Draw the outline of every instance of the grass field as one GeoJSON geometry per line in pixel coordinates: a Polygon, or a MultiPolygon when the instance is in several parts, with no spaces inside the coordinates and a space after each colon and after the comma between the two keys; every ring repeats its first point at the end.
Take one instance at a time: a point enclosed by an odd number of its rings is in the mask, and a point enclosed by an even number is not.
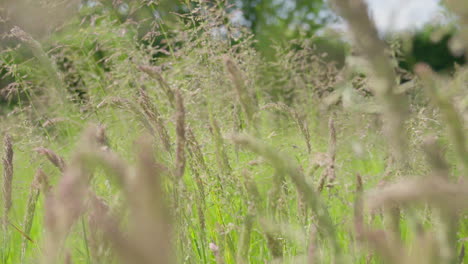
{"type": "Polygon", "coordinates": [[[350,23],[350,31],[366,40],[355,43],[367,65],[360,67],[351,64],[338,68],[316,52],[307,38],[296,40],[294,48],[277,46],[274,59],[265,58],[256,50],[252,35],[233,25],[225,25],[227,36],[212,33],[225,21],[225,12],[202,5],[172,27],[155,20],[152,34],[164,37],[164,46],[152,46],[138,41],[139,25],[129,21],[121,23],[108,13],[82,9],[80,19],[72,20],[50,38],[38,39],[18,28],[11,30],[12,37],[22,45],[0,52],[1,69],[10,84],[2,90],[1,131],[4,138],[0,263],[336,263],[467,263],[465,248],[468,242],[468,201],[466,125],[468,71],[461,65],[453,75],[436,74],[426,65],[418,65],[413,80],[400,85],[394,66],[396,58],[388,55],[386,44],[380,40],[364,8],[337,1],[337,12],[350,23]]]}

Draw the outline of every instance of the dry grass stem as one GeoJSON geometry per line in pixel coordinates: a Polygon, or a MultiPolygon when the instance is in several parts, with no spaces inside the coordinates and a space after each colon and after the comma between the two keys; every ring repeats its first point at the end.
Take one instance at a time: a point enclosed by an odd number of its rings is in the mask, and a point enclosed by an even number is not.
{"type": "Polygon", "coordinates": [[[215,156],[218,166],[223,174],[228,175],[230,175],[232,170],[231,167],[224,145],[224,139],[221,132],[218,121],[211,115],[210,118],[210,131],[213,137],[215,144],[215,146],[216,156],[215,156]]]}
{"type": "Polygon", "coordinates": [[[176,138],[176,149],[175,172],[175,176],[178,181],[183,177],[185,169],[186,163],[186,159],[185,148],[186,144],[185,111],[184,102],[181,94],[178,89],[175,94],[176,96],[176,138]]]}

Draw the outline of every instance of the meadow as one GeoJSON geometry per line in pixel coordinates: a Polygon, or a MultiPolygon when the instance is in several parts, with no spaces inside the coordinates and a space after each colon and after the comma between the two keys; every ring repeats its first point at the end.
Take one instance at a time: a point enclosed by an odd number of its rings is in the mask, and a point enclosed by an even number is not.
{"type": "MultiPolygon", "coordinates": [[[[468,260],[465,251],[468,241],[468,148],[466,140],[468,68],[457,64],[453,73],[436,73],[425,63],[416,65],[409,81],[402,82],[397,68],[399,46],[381,40],[363,2],[335,0],[335,11],[347,22],[355,40],[350,46],[353,51],[343,67],[327,60],[328,55],[316,50],[313,37],[299,37],[288,45],[273,45],[274,59],[261,55],[251,32],[229,21],[224,9],[202,1],[187,12],[176,15],[173,21],[151,20],[151,30],[140,36],[144,22],[120,21],[108,10],[95,11],[99,6],[81,7],[79,18],[70,19],[62,28],[49,37],[40,39],[18,27],[13,27],[7,35],[19,44],[0,50],[0,68],[4,81],[10,81],[1,91],[2,178],[0,263],[156,263],[399,263],[463,264],[468,260]],[[158,38],[163,40],[157,46],[152,42],[158,38]]],[[[468,7],[460,1],[448,1],[448,8],[460,17],[459,43],[467,45],[468,7]]]]}

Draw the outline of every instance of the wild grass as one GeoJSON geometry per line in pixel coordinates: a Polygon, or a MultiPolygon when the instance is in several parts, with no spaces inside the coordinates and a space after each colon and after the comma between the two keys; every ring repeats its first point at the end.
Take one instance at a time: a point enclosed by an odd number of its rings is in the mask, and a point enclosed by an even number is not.
{"type": "MultiPolygon", "coordinates": [[[[297,39],[293,48],[277,45],[277,59],[264,58],[257,52],[252,36],[241,27],[225,22],[230,20],[224,9],[204,3],[177,17],[178,22],[171,26],[158,20],[148,35],[165,36],[161,46],[146,45],[138,37],[139,23],[118,21],[106,8],[82,14],[82,21],[72,21],[49,38],[39,40],[16,26],[11,33],[22,45],[2,52],[0,56],[17,89],[5,99],[10,109],[1,118],[4,138],[2,191],[2,237],[0,251],[1,263],[352,263],[433,263],[460,264],[466,262],[465,250],[468,234],[468,188],[465,174],[468,166],[466,143],[466,69],[462,65],[452,77],[436,74],[426,65],[418,65],[411,89],[402,88],[386,43],[380,40],[363,0],[334,1],[336,10],[348,22],[362,56],[371,66],[364,76],[366,88],[356,87],[355,66],[349,65],[339,68],[314,50],[310,39],[297,39]],[[213,34],[221,27],[226,28],[226,37],[213,34]],[[71,88],[69,74],[80,80],[71,88]],[[84,92],[80,100],[75,100],[77,90],[84,92]],[[70,61],[68,67],[57,67],[64,61],[70,61]],[[32,54],[24,60],[25,49],[32,54]]],[[[454,4],[462,22],[465,14],[454,4]]],[[[462,29],[460,39],[467,38],[462,29]]]]}

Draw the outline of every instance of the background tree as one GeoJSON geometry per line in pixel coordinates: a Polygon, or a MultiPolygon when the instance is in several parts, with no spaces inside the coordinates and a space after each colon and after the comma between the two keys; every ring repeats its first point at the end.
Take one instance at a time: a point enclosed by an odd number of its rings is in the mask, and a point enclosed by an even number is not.
{"type": "Polygon", "coordinates": [[[249,26],[263,47],[268,47],[270,42],[281,42],[296,38],[302,33],[309,35],[313,34],[319,29],[324,27],[331,19],[331,13],[326,14],[324,0],[285,0],[281,1],[259,0],[242,0],[240,1],[234,1],[241,10],[249,26]]]}
{"type": "Polygon", "coordinates": [[[405,40],[406,44],[404,47],[402,57],[400,61],[400,67],[411,71],[416,64],[422,62],[428,64],[437,72],[452,72],[456,64],[461,65],[465,64],[466,60],[464,52],[456,52],[452,47],[453,42],[458,30],[454,25],[427,25],[424,28],[413,33],[405,40]]]}

